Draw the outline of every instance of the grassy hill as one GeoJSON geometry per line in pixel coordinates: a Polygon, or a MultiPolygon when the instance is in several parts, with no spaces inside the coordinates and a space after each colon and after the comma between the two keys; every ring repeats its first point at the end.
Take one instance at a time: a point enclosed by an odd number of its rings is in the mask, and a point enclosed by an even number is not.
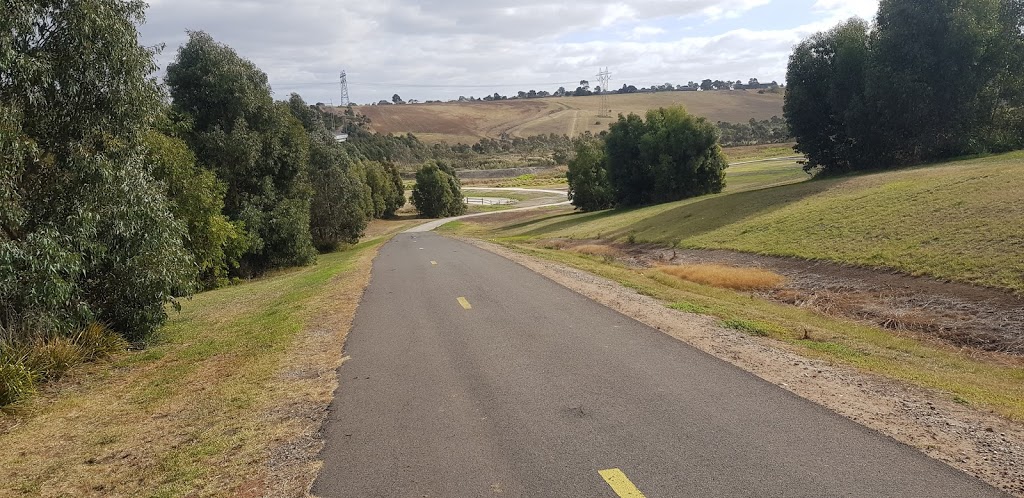
{"type": "Polygon", "coordinates": [[[722,194],[630,210],[579,214],[544,215],[531,223],[520,223],[500,230],[503,236],[598,238],[670,244],[677,241],[684,247],[729,249],[766,254],[830,260],[868,266],[893,268],[906,272],[1024,292],[1024,153],[1019,152],[894,171],[826,179],[759,188],[800,179],[786,164],[758,163],[729,169],[730,187],[722,194]]]}
{"type": "Polygon", "coordinates": [[[594,133],[605,130],[616,114],[643,113],[648,109],[683,104],[691,113],[706,117],[711,121],[745,122],[752,118],[760,120],[782,115],[782,95],[740,91],[721,91],[717,92],[668,92],[614,95],[607,96],[611,114],[600,117],[600,96],[569,97],[498,101],[400,105],[358,106],[355,111],[371,118],[371,128],[377,132],[402,134],[411,132],[425,142],[473,143],[482,137],[497,138],[502,132],[515,136],[527,136],[550,133],[576,135],[588,130],[594,133]]]}

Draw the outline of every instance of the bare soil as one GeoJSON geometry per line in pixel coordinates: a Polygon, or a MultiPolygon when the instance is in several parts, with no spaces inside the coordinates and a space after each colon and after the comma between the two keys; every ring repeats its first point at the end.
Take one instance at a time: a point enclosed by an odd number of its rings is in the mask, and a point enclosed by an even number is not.
{"type": "MultiPolygon", "coordinates": [[[[566,287],[674,337],[863,425],[897,440],[1018,497],[1024,497],[1024,427],[995,415],[957,404],[938,393],[824,361],[803,357],[784,343],[721,327],[715,318],[670,309],[655,298],[642,295],[613,281],[560,264],[531,257],[494,244],[468,239],[462,239],[519,263],[566,287]]],[[[800,273],[794,260],[791,269],[780,263],[773,270],[790,274],[793,281],[839,288],[876,285],[913,286],[913,281],[883,274],[872,277],[866,270],[851,268],[825,270],[815,264],[800,262],[807,271],[800,273]],[[857,283],[837,284],[842,277],[857,283]]],[[[733,261],[737,264],[756,262],[731,253],[715,251],[693,251],[683,255],[677,250],[675,261],[733,261]]],[[[995,308],[1012,305],[1012,301],[1001,300],[984,289],[966,290],[964,299],[990,300],[995,308]]],[[[660,249],[631,247],[638,264],[653,264],[660,249]]],[[[915,290],[932,289],[932,295],[944,296],[954,288],[933,281],[910,287],[915,290]]]]}
{"type": "MultiPolygon", "coordinates": [[[[852,266],[826,261],[767,256],[723,250],[668,249],[662,246],[644,244],[632,245],[617,244],[617,248],[626,255],[619,260],[638,267],[679,264],[707,263],[766,269],[784,276],[786,282],[776,289],[756,292],[762,297],[793,305],[812,308],[836,316],[846,317],[890,329],[920,333],[958,346],[1024,356],[1024,298],[1001,290],[904,274],[897,272],[852,266]]],[[[575,244],[607,243],[606,241],[571,241],[575,244]]]]}

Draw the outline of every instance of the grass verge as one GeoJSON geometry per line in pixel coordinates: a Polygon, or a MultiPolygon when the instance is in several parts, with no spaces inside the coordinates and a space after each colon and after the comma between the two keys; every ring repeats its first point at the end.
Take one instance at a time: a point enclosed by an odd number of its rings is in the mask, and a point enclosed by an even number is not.
{"type": "MultiPolygon", "coordinates": [[[[334,388],[325,379],[339,363],[342,341],[382,237],[321,257],[315,266],[285,271],[266,278],[197,295],[159,331],[154,345],[147,350],[113,356],[112,361],[82,366],[48,391],[22,404],[0,418],[0,484],[2,492],[49,496],[118,495],[125,496],[256,495],[275,485],[276,473],[268,464],[273,445],[297,438],[304,429],[291,412],[297,407],[323,404],[334,388]],[[308,345],[313,338],[324,350],[312,354],[308,345]]],[[[306,475],[311,464],[296,463],[306,475]]]]}

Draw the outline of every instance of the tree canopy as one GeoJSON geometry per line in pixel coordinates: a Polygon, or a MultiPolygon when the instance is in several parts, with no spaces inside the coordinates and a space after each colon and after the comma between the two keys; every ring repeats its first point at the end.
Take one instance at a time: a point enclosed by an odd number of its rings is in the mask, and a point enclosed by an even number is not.
{"type": "Polygon", "coordinates": [[[726,162],[718,143],[719,137],[717,128],[705,119],[692,116],[681,107],[653,109],[647,113],[646,120],[635,114],[621,116],[611,125],[603,143],[582,141],[577,146],[575,159],[570,162],[568,176],[572,201],[579,209],[592,210],[612,206],[631,206],[667,202],[721,191],[724,187],[726,162]]]}
{"type": "Polygon", "coordinates": [[[430,218],[437,218],[461,215],[466,211],[461,191],[461,184],[452,168],[445,163],[437,162],[427,162],[416,172],[416,182],[412,194],[412,202],[421,215],[430,218]]]}
{"type": "Polygon", "coordinates": [[[306,169],[309,158],[310,140],[301,122],[293,116],[287,103],[274,104],[265,74],[249,61],[242,58],[231,48],[217,42],[205,32],[191,32],[187,43],[180,48],[174,62],[167,67],[167,80],[175,111],[189,119],[191,126],[185,136],[201,164],[214,172],[227,186],[224,211],[230,219],[242,221],[253,244],[242,258],[241,271],[246,274],[258,273],[273,267],[308,264],[315,254],[308,228],[311,190],[306,169]]]}
{"type": "Polygon", "coordinates": [[[43,331],[70,331],[94,320],[107,323],[131,338],[143,336],[162,323],[166,316],[165,306],[192,289],[197,267],[183,244],[186,228],[174,217],[164,187],[155,180],[147,156],[146,137],[160,111],[162,96],[157,83],[148,76],[156,69],[151,52],[138,44],[137,25],[143,20],[144,3],[136,1],[86,0],[55,4],[24,2],[7,3],[0,24],[0,109],[0,237],[0,328],[20,327],[27,323],[43,331]]]}
{"type": "Polygon", "coordinates": [[[1024,146],[1024,89],[1024,64],[1020,63],[1024,49],[1024,8],[1020,0],[882,0],[874,24],[854,18],[830,30],[813,35],[796,47],[789,61],[784,112],[797,141],[797,150],[808,155],[807,170],[818,168],[831,172],[897,166],[975,153],[1007,150],[1024,146]]]}

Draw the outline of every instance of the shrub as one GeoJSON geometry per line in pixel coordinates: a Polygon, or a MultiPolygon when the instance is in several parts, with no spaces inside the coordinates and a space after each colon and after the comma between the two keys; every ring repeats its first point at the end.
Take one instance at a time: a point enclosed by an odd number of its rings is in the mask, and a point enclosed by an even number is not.
{"type": "Polygon", "coordinates": [[[27,367],[38,375],[40,380],[49,381],[61,378],[69,369],[85,360],[86,355],[82,347],[65,336],[56,336],[30,345],[25,363],[27,367]]]}
{"type": "Polygon", "coordinates": [[[121,336],[103,325],[94,322],[74,333],[67,335],[54,331],[48,331],[41,327],[42,322],[18,322],[0,329],[0,406],[14,402],[32,393],[38,383],[57,380],[78,364],[98,359],[125,348],[127,344],[121,336]]]}

